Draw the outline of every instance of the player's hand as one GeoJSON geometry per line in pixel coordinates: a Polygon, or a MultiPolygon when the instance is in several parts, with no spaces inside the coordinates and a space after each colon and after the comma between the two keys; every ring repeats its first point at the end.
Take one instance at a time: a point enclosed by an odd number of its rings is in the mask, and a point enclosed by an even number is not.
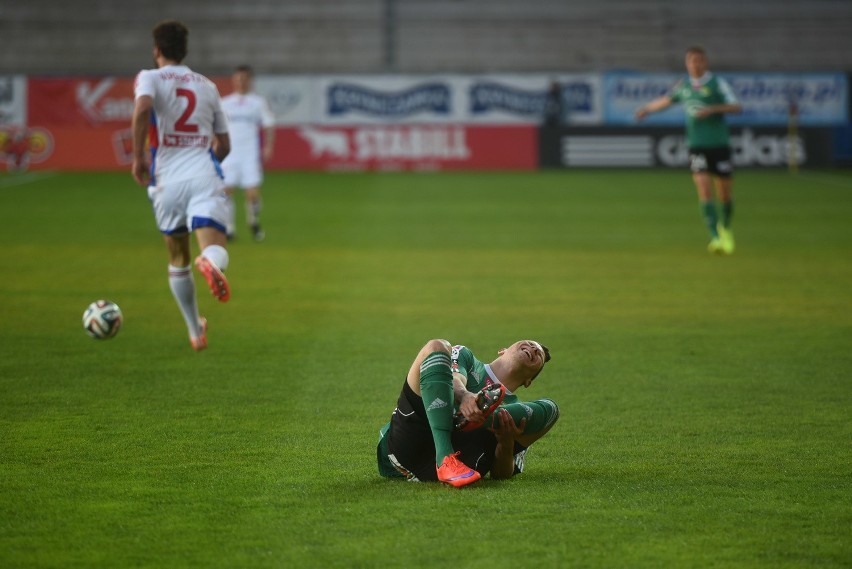
{"type": "Polygon", "coordinates": [[[490,429],[495,435],[498,441],[511,441],[523,434],[526,423],[526,418],[521,419],[520,423],[516,424],[511,414],[504,408],[499,408],[496,413],[494,424],[490,429]]]}
{"type": "Polygon", "coordinates": [[[646,111],[644,107],[638,109],[635,113],[635,118],[638,122],[639,121],[643,120],[647,115],[648,114],[647,109],[646,111]]]}
{"type": "Polygon", "coordinates": [[[484,421],[485,417],[482,411],[478,406],[476,400],[476,394],[467,392],[464,397],[459,406],[459,410],[468,421],[474,423],[480,423],[484,421]]]}
{"type": "Polygon", "coordinates": [[[147,187],[150,176],[150,167],[146,160],[134,158],[132,165],[132,174],[134,179],[139,185],[147,187]]]}

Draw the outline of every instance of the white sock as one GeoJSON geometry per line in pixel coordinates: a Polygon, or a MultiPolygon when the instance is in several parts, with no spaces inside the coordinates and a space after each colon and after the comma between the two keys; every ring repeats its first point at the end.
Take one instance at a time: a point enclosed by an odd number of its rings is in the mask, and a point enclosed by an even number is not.
{"type": "Polygon", "coordinates": [[[235,204],[234,199],[232,195],[228,195],[226,203],[226,233],[230,236],[235,235],[236,228],[235,215],[235,204]]]}
{"type": "Polygon", "coordinates": [[[216,265],[223,272],[227,269],[229,262],[229,256],[227,250],[220,245],[208,245],[200,254],[205,257],[216,265]]]}
{"type": "Polygon", "coordinates": [[[183,267],[175,267],[169,264],[168,271],[170,288],[185,320],[189,333],[193,338],[198,337],[200,333],[199,318],[194,281],[192,275],[191,266],[183,267]]]}
{"type": "Polygon", "coordinates": [[[259,217],[262,207],[262,203],[260,197],[256,201],[252,202],[247,202],[246,207],[247,219],[247,223],[251,226],[257,224],[259,221],[259,217]]]}

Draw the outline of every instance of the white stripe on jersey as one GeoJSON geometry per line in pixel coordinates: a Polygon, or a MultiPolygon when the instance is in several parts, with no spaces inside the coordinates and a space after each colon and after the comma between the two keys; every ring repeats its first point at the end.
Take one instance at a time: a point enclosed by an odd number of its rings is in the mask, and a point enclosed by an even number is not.
{"type": "Polygon", "coordinates": [[[724,100],[726,104],[736,104],[739,102],[734,92],[729,83],[720,77],[717,77],[717,81],[724,100]]]}

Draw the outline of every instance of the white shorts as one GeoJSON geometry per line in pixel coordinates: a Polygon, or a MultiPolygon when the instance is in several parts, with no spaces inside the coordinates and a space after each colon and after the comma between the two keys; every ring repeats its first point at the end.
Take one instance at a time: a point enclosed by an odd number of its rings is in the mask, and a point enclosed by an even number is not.
{"type": "Polygon", "coordinates": [[[168,235],[185,233],[200,227],[214,227],[224,232],[227,215],[227,199],[222,181],[218,176],[191,179],[167,185],[148,186],[148,196],[151,201],[157,225],[161,232],[168,235]]]}
{"type": "Polygon", "coordinates": [[[225,186],[229,188],[256,188],[261,185],[263,178],[263,172],[260,158],[256,156],[243,157],[238,155],[229,154],[221,164],[224,175],[225,186]]]}

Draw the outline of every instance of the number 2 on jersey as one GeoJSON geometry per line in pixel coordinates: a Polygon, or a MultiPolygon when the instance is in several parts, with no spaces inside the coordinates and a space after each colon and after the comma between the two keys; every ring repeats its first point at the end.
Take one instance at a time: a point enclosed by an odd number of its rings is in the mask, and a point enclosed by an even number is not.
{"type": "Polygon", "coordinates": [[[196,97],[193,91],[186,89],[178,88],[176,91],[177,96],[187,99],[187,104],[186,108],[174,125],[176,131],[181,132],[189,132],[193,133],[198,132],[198,126],[188,122],[196,107],[196,97]]]}

